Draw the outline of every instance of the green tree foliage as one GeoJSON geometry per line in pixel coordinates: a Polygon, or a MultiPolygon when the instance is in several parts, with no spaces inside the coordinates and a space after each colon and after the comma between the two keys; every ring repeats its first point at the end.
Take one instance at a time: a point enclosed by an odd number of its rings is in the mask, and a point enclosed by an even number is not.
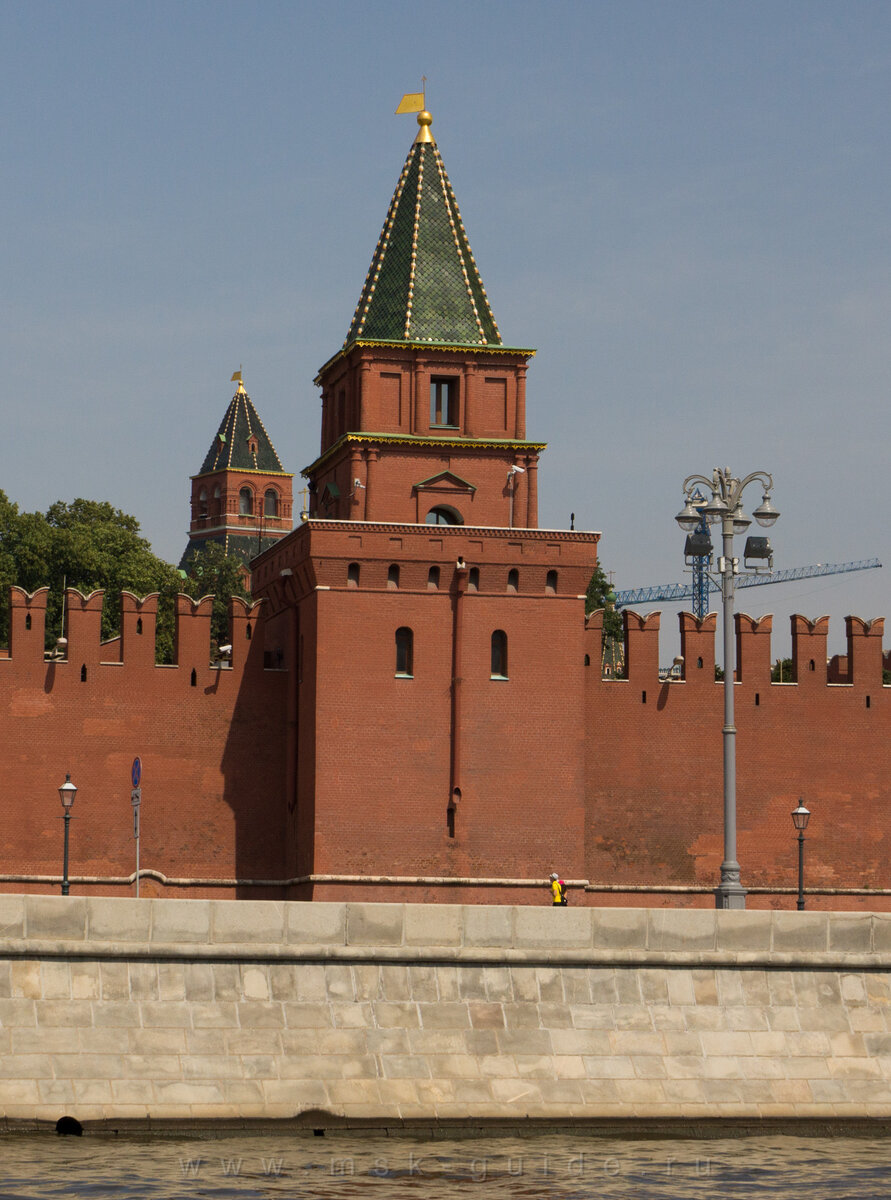
{"type": "Polygon", "coordinates": [[[246,569],[241,559],[225,554],[223,545],[209,541],[201,551],[193,551],[186,563],[186,580],[180,580],[180,590],[194,599],[213,594],[214,602],[211,623],[211,636],[216,645],[228,639],[228,605],[231,597],[237,597],[250,601],[250,595],[246,588],[246,569]]]}
{"type": "Polygon", "coordinates": [[[792,663],[791,657],[790,658],[779,659],[772,665],[771,674],[771,678],[772,682],[793,682],[792,663]]]}
{"type": "MultiPolygon", "coordinates": [[[[156,591],[172,597],[182,581],[176,569],[154,555],[147,540],[140,535],[137,520],[106,502],[77,499],[70,504],[58,500],[45,513],[23,513],[0,492],[0,583],[5,593],[11,583],[31,592],[45,586],[49,588],[46,624],[47,647],[52,646],[63,631],[62,607],[64,587],[75,588],[85,595],[97,590],[105,591],[101,631],[102,639],[114,637],[120,630],[120,592],[127,590],[141,597],[156,591]]],[[[7,641],[9,612],[5,597],[0,607],[0,639],[7,641]]]]}
{"type": "Polygon", "coordinates": [[[620,641],[624,637],[623,622],[620,612],[614,606],[614,591],[599,561],[592,575],[586,591],[585,611],[586,615],[601,608],[605,609],[603,630],[604,636],[620,641]]]}
{"type": "Polygon", "coordinates": [[[599,609],[604,609],[601,648],[601,667],[604,673],[619,678],[624,672],[624,625],[622,616],[615,606],[615,593],[600,563],[598,563],[591,577],[586,592],[585,610],[587,615],[599,609]]]}
{"type": "Polygon", "coordinates": [[[50,649],[63,631],[62,599],[65,587],[75,588],[85,595],[103,589],[102,639],[114,637],[120,630],[120,592],[129,591],[141,598],[152,593],[160,593],[155,656],[159,662],[173,662],[175,596],[181,591],[195,598],[214,592],[213,636],[219,641],[227,638],[227,611],[230,595],[248,598],[244,586],[244,568],[239,560],[226,557],[220,546],[212,545],[194,561],[191,578],[186,579],[170,564],[155,556],[148,541],[141,535],[138,520],[107,503],[78,499],[69,504],[59,500],[44,513],[20,513],[16,505],[0,490],[0,644],[8,644],[9,624],[8,589],[13,583],[31,593],[44,586],[49,588],[45,642],[50,649]]]}

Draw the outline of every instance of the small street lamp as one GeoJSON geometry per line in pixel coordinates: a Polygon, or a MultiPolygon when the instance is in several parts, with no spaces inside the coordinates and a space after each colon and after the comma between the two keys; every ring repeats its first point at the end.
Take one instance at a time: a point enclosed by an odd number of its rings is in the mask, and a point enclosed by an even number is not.
{"type": "Polygon", "coordinates": [[[61,887],[61,895],[69,895],[68,867],[69,861],[69,827],[71,816],[71,811],[78,788],[71,782],[70,773],[66,773],[66,781],[58,790],[64,812],[63,816],[64,822],[64,842],[63,875],[61,887]]]}
{"type": "Polygon", "coordinates": [[[799,911],[804,910],[805,905],[803,881],[804,841],[804,832],[807,827],[810,815],[809,811],[799,798],[799,805],[791,814],[794,826],[798,831],[798,894],[797,907],[799,911]]]}
{"type": "MultiPolygon", "coordinates": [[[[764,471],[754,471],[740,480],[732,475],[729,468],[715,468],[711,478],[692,474],[683,483],[685,505],[674,519],[688,535],[685,557],[702,565],[711,563],[712,547],[710,534],[698,532],[704,519],[706,525],[721,524],[722,552],[715,563],[723,599],[724,719],[723,742],[724,859],[721,865],[720,885],[715,889],[716,907],[723,909],[744,909],[746,893],[740,882],[740,868],[736,856],[736,730],[734,722],[734,630],[733,615],[736,578],[741,572],[738,558],[733,557],[733,537],[749,528],[752,519],[742,509],[742,493],[749,483],[756,481],[763,487],[762,503],[752,513],[759,525],[771,527],[780,515],[771,503],[772,477],[764,471]],[[711,500],[707,501],[698,490],[700,484],[712,492],[711,500]]],[[[772,550],[767,537],[748,537],[743,554],[745,573],[771,572],[772,550]]]]}

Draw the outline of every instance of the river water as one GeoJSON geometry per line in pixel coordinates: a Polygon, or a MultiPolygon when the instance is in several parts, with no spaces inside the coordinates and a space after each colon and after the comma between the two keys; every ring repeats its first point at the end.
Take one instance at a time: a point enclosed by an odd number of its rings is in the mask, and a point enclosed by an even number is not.
{"type": "Polygon", "coordinates": [[[891,1195],[891,1145],[882,1138],[768,1137],[710,1140],[621,1140],[559,1134],[448,1141],[330,1134],[323,1139],[275,1133],[192,1139],[160,1137],[114,1138],[88,1135],[78,1138],[28,1134],[0,1134],[0,1200],[42,1200],[65,1197],[104,1200],[228,1200],[232,1198],[309,1198],[325,1200],[455,1200],[686,1200],[730,1200],[762,1197],[766,1200],[887,1200],[891,1195]]]}

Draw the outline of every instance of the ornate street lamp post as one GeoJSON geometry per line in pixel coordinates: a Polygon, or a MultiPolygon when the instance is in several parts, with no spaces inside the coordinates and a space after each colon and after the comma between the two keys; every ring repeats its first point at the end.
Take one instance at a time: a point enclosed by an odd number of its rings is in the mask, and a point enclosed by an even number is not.
{"type": "Polygon", "coordinates": [[[807,827],[810,815],[809,811],[799,798],[799,805],[791,814],[794,826],[798,832],[798,894],[797,907],[799,911],[804,910],[805,906],[803,878],[804,850],[804,832],[807,827]]]}
{"type": "MultiPolygon", "coordinates": [[[[740,882],[740,868],[736,856],[736,730],[734,722],[734,627],[733,616],[736,577],[740,574],[739,559],[733,556],[734,534],[745,532],[752,522],[742,509],[742,493],[750,483],[757,481],[763,488],[762,502],[752,513],[759,525],[771,527],[780,515],[769,500],[773,485],[772,476],[761,471],[751,473],[740,480],[732,475],[729,468],[715,468],[710,479],[702,475],[692,475],[683,482],[685,506],[676,516],[678,525],[692,535],[704,518],[708,525],[721,524],[722,553],[717,559],[716,572],[723,600],[723,652],[724,686],[723,765],[724,852],[719,886],[715,890],[716,908],[745,909],[745,891],[740,882]],[[693,494],[700,484],[712,492],[711,500],[704,502],[693,494]]],[[[745,573],[771,572],[772,550],[767,537],[749,537],[743,554],[745,573]]],[[[709,535],[700,533],[687,539],[685,557],[711,561],[712,547],[709,535]]]]}
{"type": "Polygon", "coordinates": [[[64,842],[63,875],[61,889],[61,895],[69,895],[68,865],[69,861],[69,828],[71,816],[71,812],[77,791],[76,786],[70,781],[70,773],[66,773],[66,782],[58,789],[63,808],[64,830],[64,842]]]}

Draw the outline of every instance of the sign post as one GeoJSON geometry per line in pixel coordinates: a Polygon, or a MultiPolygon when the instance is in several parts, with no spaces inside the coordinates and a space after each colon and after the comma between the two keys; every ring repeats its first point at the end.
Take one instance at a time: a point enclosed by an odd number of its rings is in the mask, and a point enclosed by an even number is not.
{"type": "Polygon", "coordinates": [[[131,770],[131,781],[132,785],[131,796],[131,803],[133,808],[134,824],[134,836],[136,844],[136,897],[139,898],[140,886],[140,817],[141,789],[140,785],[141,777],[141,759],[137,756],[133,762],[131,770]]]}

